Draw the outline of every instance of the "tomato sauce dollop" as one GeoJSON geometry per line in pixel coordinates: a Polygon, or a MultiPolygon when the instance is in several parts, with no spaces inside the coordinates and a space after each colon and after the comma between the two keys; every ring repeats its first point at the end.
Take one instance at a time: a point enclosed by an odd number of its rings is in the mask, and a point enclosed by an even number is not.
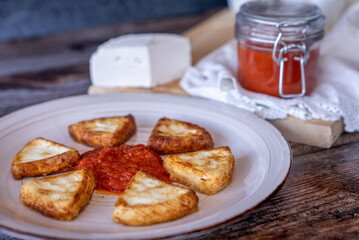
{"type": "Polygon", "coordinates": [[[80,162],[75,168],[75,170],[81,169],[85,167],[91,167],[94,172],[97,185],[95,189],[119,193],[123,192],[128,185],[132,177],[140,170],[141,170],[163,181],[171,182],[169,175],[163,166],[163,161],[161,157],[149,147],[141,144],[133,146],[124,144],[117,147],[97,149],[82,154],[80,162]]]}

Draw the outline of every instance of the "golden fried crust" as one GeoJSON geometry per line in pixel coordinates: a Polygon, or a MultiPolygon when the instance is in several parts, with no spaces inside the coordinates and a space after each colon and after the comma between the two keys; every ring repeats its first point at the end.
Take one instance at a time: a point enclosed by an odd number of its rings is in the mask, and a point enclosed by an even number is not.
{"type": "Polygon", "coordinates": [[[47,139],[41,138],[36,138],[28,143],[14,156],[11,168],[11,173],[15,179],[20,179],[24,177],[32,177],[41,176],[58,173],[65,172],[73,169],[73,168],[78,162],[80,158],[80,154],[77,150],[52,141],[47,139]],[[37,160],[31,161],[27,160],[30,151],[38,151],[40,146],[45,151],[36,154],[45,156],[37,160]],[[54,156],[46,157],[48,155],[48,151],[45,149],[50,150],[54,149],[55,153],[59,149],[64,149],[54,156]],[[43,147],[44,143],[48,146],[43,147]]]}
{"type": "Polygon", "coordinates": [[[92,119],[94,120],[83,121],[73,124],[68,127],[68,131],[73,140],[77,142],[94,148],[111,147],[118,146],[126,142],[129,138],[135,134],[136,130],[136,125],[134,117],[131,114],[126,116],[114,117],[102,118],[92,119]]]}
{"type": "Polygon", "coordinates": [[[148,140],[148,146],[152,147],[157,153],[162,154],[166,154],[188,152],[212,148],[214,144],[211,135],[207,131],[207,130],[197,125],[191,123],[165,118],[163,118],[158,121],[156,125],[152,131],[151,135],[148,140]]]}
{"type": "Polygon", "coordinates": [[[169,155],[164,158],[164,167],[169,172],[171,180],[182,184],[198,192],[208,195],[213,195],[228,186],[231,181],[234,167],[234,158],[229,147],[221,147],[217,148],[189,153],[169,155]]]}
{"type": "Polygon", "coordinates": [[[68,221],[76,218],[79,214],[89,202],[92,196],[95,186],[95,178],[91,168],[85,168],[83,169],[56,176],[39,179],[28,180],[23,183],[20,193],[20,199],[23,204],[28,207],[39,212],[44,215],[55,219],[68,221]]]}
{"type": "Polygon", "coordinates": [[[163,182],[141,171],[139,171],[132,179],[128,187],[125,192],[121,194],[115,205],[113,216],[114,223],[115,222],[133,226],[142,226],[174,220],[182,217],[198,210],[198,198],[196,194],[193,190],[177,186],[163,182]]]}

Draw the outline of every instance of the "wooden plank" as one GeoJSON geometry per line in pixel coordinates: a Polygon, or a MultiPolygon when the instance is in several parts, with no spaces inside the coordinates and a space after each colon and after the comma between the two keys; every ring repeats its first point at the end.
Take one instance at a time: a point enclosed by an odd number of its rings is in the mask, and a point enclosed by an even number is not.
{"type": "MultiPolygon", "coordinates": [[[[328,149],[325,149],[313,146],[298,143],[292,142],[290,142],[290,143],[294,158],[310,153],[317,153],[321,151],[325,151],[328,149]]],[[[359,142],[359,132],[350,133],[344,132],[335,142],[332,146],[332,150],[334,151],[333,147],[337,148],[343,145],[347,145],[355,142],[359,142]]]]}
{"type": "Polygon", "coordinates": [[[343,120],[341,119],[337,121],[325,121],[317,119],[308,120],[304,120],[298,119],[290,116],[285,119],[270,120],[271,123],[290,141],[309,145],[324,148],[330,148],[333,144],[343,132],[344,128],[343,120]]]}
{"type": "Polygon", "coordinates": [[[13,75],[0,77],[0,89],[25,87],[32,88],[45,88],[58,86],[65,83],[75,81],[79,79],[89,79],[89,67],[88,63],[80,65],[68,66],[55,68],[43,70],[42,71],[22,73],[13,75]]]}
{"type": "Polygon", "coordinates": [[[160,93],[165,93],[181,95],[188,95],[178,84],[179,80],[165,84],[161,85],[151,88],[124,88],[116,87],[118,88],[110,87],[105,87],[93,86],[93,85],[89,87],[88,94],[102,94],[106,93],[125,92],[139,92],[160,93]]]}
{"type": "MultiPolygon", "coordinates": [[[[281,119],[270,121],[289,141],[300,143],[323,148],[330,148],[342,133],[344,128],[343,120],[341,119],[337,121],[324,121],[319,119],[315,119],[307,121],[298,119],[293,117],[288,117],[285,119],[281,119]]],[[[192,59],[193,64],[208,54],[234,37],[235,14],[227,9],[224,9],[191,29],[182,34],[190,39],[192,47],[192,59]]],[[[121,88],[104,88],[96,86],[91,86],[88,93],[92,94],[121,91],[126,91],[129,89],[121,88]]],[[[161,88],[161,92],[176,93],[180,87],[175,83],[179,82],[177,80],[174,84],[170,84],[164,88],[161,88]]],[[[141,89],[131,88],[131,91],[159,92],[157,88],[147,89],[141,89]]]]}
{"type": "Polygon", "coordinates": [[[234,34],[235,14],[227,9],[224,9],[198,25],[183,33],[183,35],[189,38],[191,43],[192,49],[192,63],[195,64],[202,58],[220,46],[224,44],[228,41],[234,38],[234,34]]]}

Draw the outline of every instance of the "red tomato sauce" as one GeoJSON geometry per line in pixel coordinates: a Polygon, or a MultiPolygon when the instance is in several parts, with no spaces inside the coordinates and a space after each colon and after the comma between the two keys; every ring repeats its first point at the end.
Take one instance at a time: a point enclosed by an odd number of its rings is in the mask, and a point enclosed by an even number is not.
{"type": "Polygon", "coordinates": [[[140,170],[141,170],[163,181],[171,182],[169,175],[163,166],[163,161],[161,157],[149,147],[141,144],[133,146],[123,144],[119,147],[96,149],[82,154],[80,162],[75,168],[75,170],[90,166],[94,172],[97,184],[96,189],[119,193],[124,191],[132,177],[140,170]]]}
{"type": "MultiPolygon", "coordinates": [[[[239,63],[238,70],[238,80],[241,86],[248,90],[279,97],[279,71],[280,69],[276,62],[273,61],[271,51],[266,51],[254,49],[238,44],[238,59],[239,63]]],[[[289,53],[284,55],[289,60],[284,64],[283,87],[283,94],[298,94],[302,92],[301,78],[300,63],[293,58],[299,54],[289,53]]],[[[314,49],[310,51],[310,57],[305,65],[306,89],[306,94],[309,94],[315,86],[315,73],[317,62],[319,55],[319,49],[314,49]]]]}

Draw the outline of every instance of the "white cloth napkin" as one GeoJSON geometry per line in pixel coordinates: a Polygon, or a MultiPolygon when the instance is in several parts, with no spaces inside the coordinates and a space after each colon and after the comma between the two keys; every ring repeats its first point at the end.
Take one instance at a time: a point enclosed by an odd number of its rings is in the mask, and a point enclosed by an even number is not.
{"type": "MultiPolygon", "coordinates": [[[[267,119],[281,119],[289,115],[306,120],[310,119],[337,120],[343,117],[345,126],[345,131],[350,132],[359,131],[359,62],[351,61],[353,58],[341,59],[332,53],[332,49],[343,47],[343,39],[332,37],[327,41],[330,41],[330,53],[323,52],[319,60],[319,69],[317,75],[318,82],[316,87],[310,95],[300,98],[286,99],[282,99],[263,94],[251,92],[246,90],[239,85],[236,80],[237,58],[236,41],[232,40],[204,58],[194,66],[188,69],[180,82],[181,87],[191,95],[207,98],[227,103],[254,113],[260,117],[267,119]]],[[[359,55],[359,26],[354,33],[347,32],[352,38],[356,38],[358,41],[351,41],[352,46],[345,45],[345,48],[352,48],[352,54],[359,55]]],[[[350,8],[343,17],[349,21],[339,21],[340,24],[350,24],[351,16],[355,16],[359,15],[359,2],[350,8]]],[[[343,29],[334,27],[331,33],[336,36],[335,29],[343,29]]]]}

